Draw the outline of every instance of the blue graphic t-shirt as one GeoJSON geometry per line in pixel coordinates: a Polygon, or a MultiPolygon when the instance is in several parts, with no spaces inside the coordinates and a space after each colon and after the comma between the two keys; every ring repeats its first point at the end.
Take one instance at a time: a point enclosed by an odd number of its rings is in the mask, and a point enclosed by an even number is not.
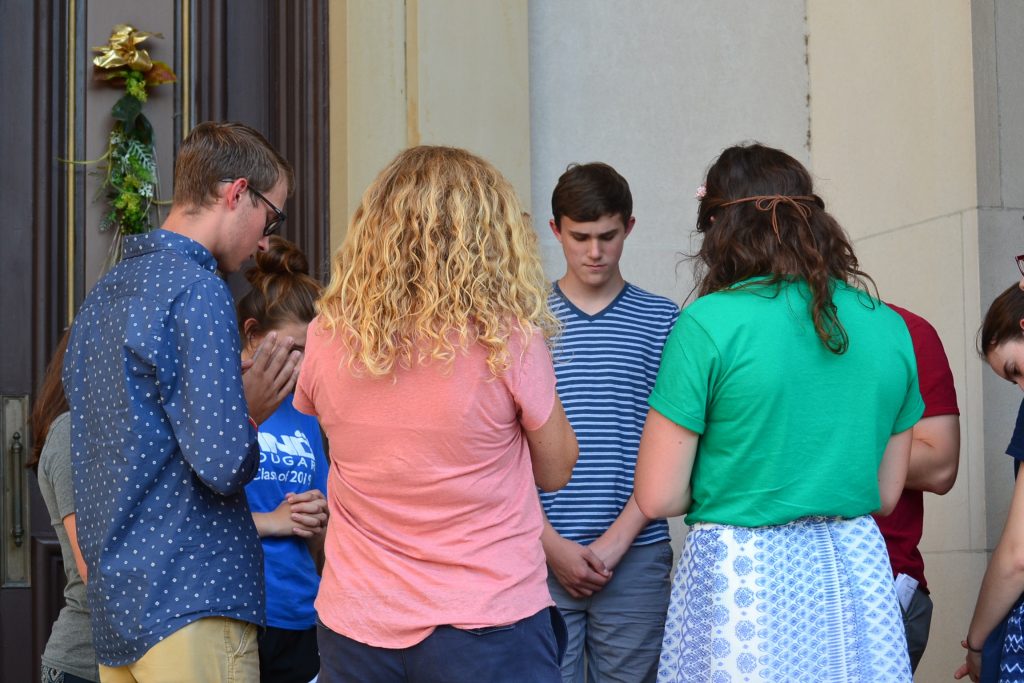
{"type": "MultiPolygon", "coordinates": [[[[245,489],[251,510],[255,512],[270,512],[277,508],[288,492],[299,493],[315,488],[326,494],[328,465],[317,419],[295,411],[290,394],[272,416],[259,426],[260,465],[258,473],[245,489]]],[[[320,579],[304,538],[290,537],[262,537],[266,583],[266,602],[267,624],[272,627],[294,630],[305,630],[315,626],[316,614],[313,606],[320,579]]]]}

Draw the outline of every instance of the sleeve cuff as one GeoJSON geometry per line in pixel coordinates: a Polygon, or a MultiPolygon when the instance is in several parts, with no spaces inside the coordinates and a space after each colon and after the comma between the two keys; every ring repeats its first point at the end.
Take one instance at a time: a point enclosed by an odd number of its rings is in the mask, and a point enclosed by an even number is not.
{"type": "Polygon", "coordinates": [[[671,421],[701,436],[705,429],[706,425],[705,421],[687,414],[669,401],[656,392],[652,392],[648,400],[649,406],[671,421]]]}

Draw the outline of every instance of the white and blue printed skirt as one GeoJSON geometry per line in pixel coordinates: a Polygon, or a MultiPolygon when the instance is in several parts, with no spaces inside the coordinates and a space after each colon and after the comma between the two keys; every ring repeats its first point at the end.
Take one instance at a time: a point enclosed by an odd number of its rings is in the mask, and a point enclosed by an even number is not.
{"type": "Polygon", "coordinates": [[[852,519],[809,517],[785,525],[751,528],[702,523],[693,525],[684,543],[674,579],[662,648],[658,683],[778,681],[893,683],[912,681],[904,628],[884,542],[872,517],[865,516],[852,519]]]}

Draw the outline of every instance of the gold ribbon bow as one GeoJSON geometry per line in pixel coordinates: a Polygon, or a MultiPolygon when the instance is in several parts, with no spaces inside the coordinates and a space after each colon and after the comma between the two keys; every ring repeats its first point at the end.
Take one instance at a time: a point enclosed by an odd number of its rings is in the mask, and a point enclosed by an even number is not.
{"type": "Polygon", "coordinates": [[[97,67],[108,69],[126,66],[135,71],[148,72],[154,65],[146,50],[138,48],[137,45],[151,37],[164,38],[160,33],[141,32],[126,24],[118,24],[114,28],[107,45],[91,48],[96,52],[101,53],[92,60],[97,67]]]}
{"type": "Polygon", "coordinates": [[[805,202],[815,203],[815,198],[811,196],[767,195],[762,195],[743,198],[726,202],[719,206],[723,207],[752,201],[757,210],[771,212],[771,224],[778,241],[781,245],[781,238],[778,227],[776,211],[778,204],[782,202],[788,203],[796,209],[805,223],[809,225],[809,220],[811,216],[811,210],[805,202]]]}

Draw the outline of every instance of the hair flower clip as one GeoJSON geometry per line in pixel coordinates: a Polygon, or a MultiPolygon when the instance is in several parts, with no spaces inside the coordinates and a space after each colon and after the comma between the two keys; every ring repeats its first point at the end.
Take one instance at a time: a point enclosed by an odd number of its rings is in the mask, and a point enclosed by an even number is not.
{"type": "Polygon", "coordinates": [[[706,186],[703,184],[696,189],[695,196],[696,199],[703,199],[707,193],[706,186]]]}

